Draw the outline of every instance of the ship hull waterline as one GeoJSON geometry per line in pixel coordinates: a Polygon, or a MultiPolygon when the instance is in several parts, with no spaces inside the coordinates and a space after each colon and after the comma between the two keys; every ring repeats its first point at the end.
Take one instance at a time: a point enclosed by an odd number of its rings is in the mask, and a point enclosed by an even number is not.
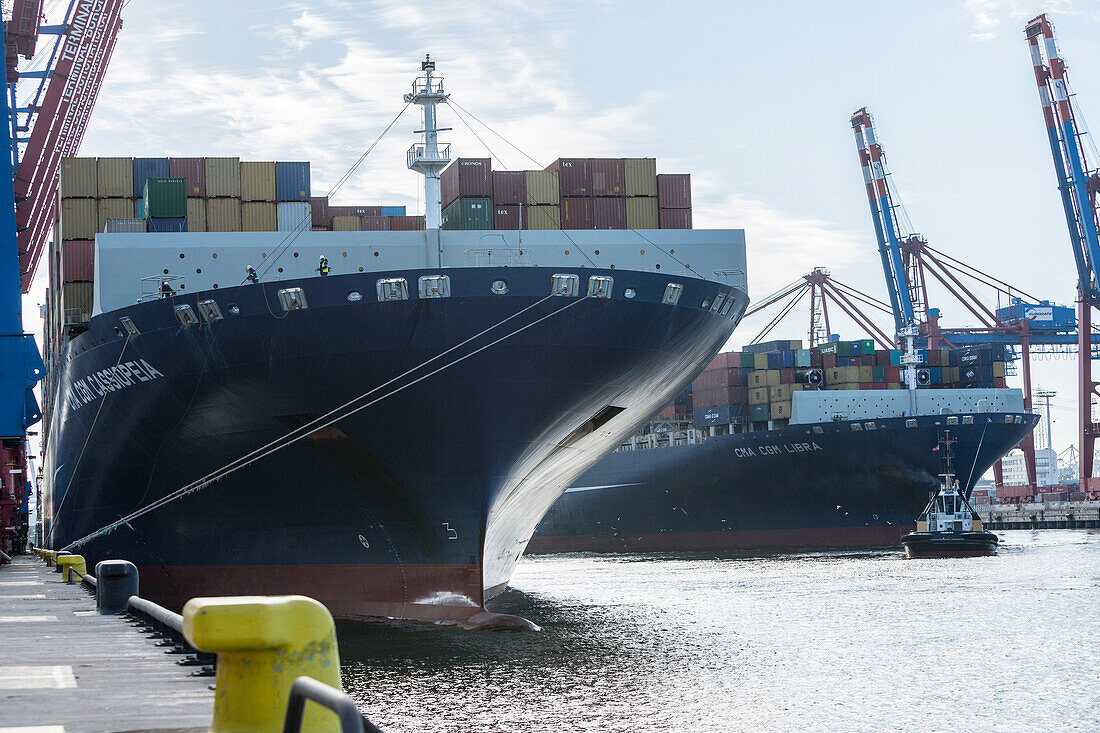
{"type": "MultiPolygon", "coordinates": [[[[550,270],[534,268],[450,268],[451,298],[380,302],[373,299],[377,272],[238,287],[145,303],[92,318],[91,330],[70,342],[46,456],[49,491],[44,525],[53,548],[67,545],[399,376],[365,401],[389,396],[212,484],[72,549],[90,560],[126,558],[140,567],[142,594],[173,609],[199,595],[303,593],[318,598],[336,615],[461,620],[481,612],[487,599],[503,590],[537,522],[565,487],[646,420],[720,349],[748,303],[745,293],[715,282],[649,273],[579,269],[581,280],[604,273],[616,279],[616,298],[549,298],[550,270]],[[172,308],[213,297],[226,317],[213,323],[180,325],[172,308]],[[281,313],[276,290],[302,285],[309,308],[281,313]],[[720,291],[736,300],[728,316],[699,306],[720,291]],[[665,285],[673,279],[685,286],[679,306],[661,303],[665,285]],[[121,315],[131,317],[141,333],[125,337],[117,325],[121,315]],[[492,294],[491,285],[506,278],[508,296],[492,294]],[[118,375],[118,365],[131,365],[130,380],[118,375]],[[631,285],[635,297],[618,295],[631,285]]],[[[395,272],[414,284],[424,272],[395,272]]]]}

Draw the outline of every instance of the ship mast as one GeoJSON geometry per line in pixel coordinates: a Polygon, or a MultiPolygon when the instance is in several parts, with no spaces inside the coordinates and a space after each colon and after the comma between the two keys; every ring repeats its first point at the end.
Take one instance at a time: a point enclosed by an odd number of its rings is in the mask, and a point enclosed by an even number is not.
{"type": "Polygon", "coordinates": [[[422,76],[416,78],[412,85],[412,92],[404,95],[404,102],[423,106],[423,129],[415,132],[423,135],[423,141],[415,144],[407,151],[408,168],[424,176],[425,208],[425,217],[428,245],[428,267],[442,267],[439,231],[441,224],[441,207],[440,174],[450,161],[450,144],[439,147],[438,133],[452,128],[437,128],[436,104],[447,102],[448,97],[443,88],[443,78],[434,78],[435,62],[427,55],[421,66],[422,76]]]}

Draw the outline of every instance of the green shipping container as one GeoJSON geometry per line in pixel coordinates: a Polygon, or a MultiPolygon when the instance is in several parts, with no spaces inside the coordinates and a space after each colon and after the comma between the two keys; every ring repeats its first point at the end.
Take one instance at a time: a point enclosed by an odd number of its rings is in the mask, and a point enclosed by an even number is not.
{"type": "Polygon", "coordinates": [[[874,366],[872,369],[872,377],[871,381],[875,383],[884,383],[888,381],[887,376],[887,367],[883,366],[874,366]]]}
{"type": "Polygon", "coordinates": [[[864,339],[860,341],[862,355],[873,355],[875,350],[875,345],[873,339],[864,339]]]}
{"type": "Polygon", "coordinates": [[[184,218],[188,216],[187,197],[187,182],[185,178],[155,178],[151,177],[146,180],[143,199],[144,203],[143,210],[145,218],[184,218]]]}
{"type": "MultiPolygon", "coordinates": [[[[529,206],[536,205],[552,205],[557,207],[560,203],[558,171],[525,171],[526,202],[529,206]]],[[[561,228],[557,226],[553,228],[561,228]]]]}
{"type": "Polygon", "coordinates": [[[744,352],[740,352],[740,367],[751,369],[755,368],[755,354],[743,351],[744,352]]]}
{"type": "Polygon", "coordinates": [[[820,354],[838,354],[839,342],[828,342],[820,345],[819,350],[820,354]]]}
{"type": "Polygon", "coordinates": [[[483,197],[467,197],[458,199],[444,209],[442,213],[442,230],[493,230],[493,205],[491,199],[483,197]]]}
{"type": "Polygon", "coordinates": [[[632,197],[626,199],[626,224],[628,229],[659,229],[659,222],[657,201],[655,197],[632,197]]]}
{"type": "Polygon", "coordinates": [[[766,421],[771,419],[771,410],[769,404],[765,404],[749,405],[749,414],[750,420],[754,422],[761,421],[766,421]]]}
{"type": "Polygon", "coordinates": [[[900,366],[903,352],[900,350],[890,350],[890,366],[900,366]]]}
{"type": "Polygon", "coordinates": [[[656,160],[652,158],[624,158],[623,162],[625,183],[625,195],[629,197],[657,197],[657,173],[656,160]]]}

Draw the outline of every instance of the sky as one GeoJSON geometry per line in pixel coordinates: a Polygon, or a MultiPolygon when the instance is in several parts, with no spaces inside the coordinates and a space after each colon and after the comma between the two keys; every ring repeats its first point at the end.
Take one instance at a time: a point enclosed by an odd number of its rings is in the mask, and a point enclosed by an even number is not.
{"type": "MultiPolygon", "coordinates": [[[[314,195],[329,191],[400,111],[424,53],[431,53],[459,110],[440,112],[454,156],[493,157],[495,168],[523,169],[561,157],[656,156],[660,172],[691,172],[695,228],[744,228],[748,245],[750,294],[756,301],[820,265],[844,282],[884,300],[885,290],[849,119],[855,109],[869,107],[909,218],[931,245],[1042,298],[1072,305],[1076,277],[1022,26],[1038,12],[1049,12],[1082,109],[1100,111],[1100,1],[1052,0],[1041,6],[1010,0],[958,0],[918,3],[700,2],[502,0],[487,2],[416,0],[319,0],[307,3],[130,0],[123,13],[124,25],[80,154],[90,156],[211,156],[312,161],[314,195]]],[[[422,211],[421,178],[405,168],[404,157],[420,121],[410,109],[332,198],[336,204],[403,204],[422,211]]],[[[1035,363],[1033,386],[1057,391],[1053,412],[1055,449],[1076,442],[1075,364],[1064,356],[1035,363]]],[[[931,303],[942,309],[944,326],[975,325],[967,312],[933,289],[931,303]]],[[[801,307],[775,332],[776,337],[806,339],[807,310],[801,307]]],[[[41,333],[37,304],[43,301],[41,276],[24,302],[27,329],[41,333]]],[[[746,318],[730,345],[746,344],[770,317],[746,318]]],[[[858,339],[854,325],[839,322],[833,330],[858,339]]]]}

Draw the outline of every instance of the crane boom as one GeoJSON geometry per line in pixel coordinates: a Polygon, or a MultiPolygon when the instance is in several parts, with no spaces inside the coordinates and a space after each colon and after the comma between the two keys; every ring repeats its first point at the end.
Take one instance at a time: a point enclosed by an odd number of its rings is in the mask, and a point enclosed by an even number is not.
{"type": "Polygon", "coordinates": [[[1100,181],[1096,170],[1089,168],[1084,141],[1086,134],[1074,113],[1065,62],[1058,50],[1052,24],[1044,13],[1028,22],[1025,28],[1046,129],[1074,258],[1078,273],[1078,345],[1080,473],[1081,488],[1091,499],[1100,496],[1100,482],[1092,477],[1094,448],[1100,427],[1092,418],[1092,401],[1097,393],[1097,383],[1092,374],[1092,310],[1100,306],[1100,279],[1096,273],[1100,263],[1100,243],[1096,195],[1100,181]]]}

